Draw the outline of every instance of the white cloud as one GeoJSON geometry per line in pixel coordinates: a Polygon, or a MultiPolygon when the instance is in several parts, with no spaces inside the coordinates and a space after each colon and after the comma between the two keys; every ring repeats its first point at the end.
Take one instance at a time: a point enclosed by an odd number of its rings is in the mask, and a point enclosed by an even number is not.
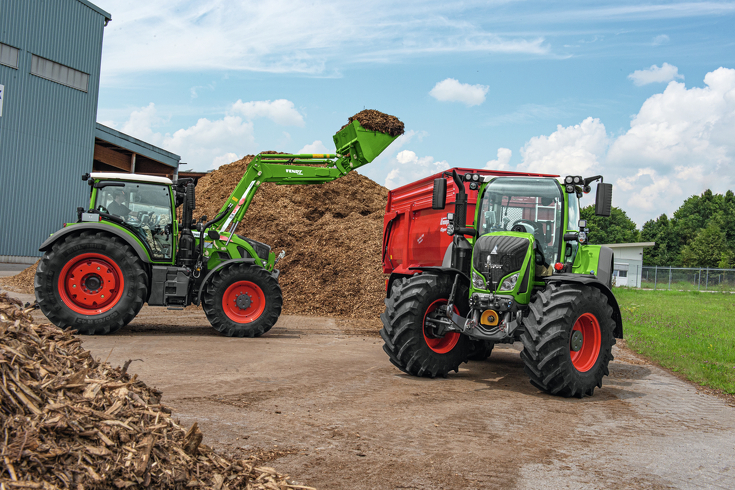
{"type": "MultiPolygon", "coordinates": [[[[639,226],[663,213],[672,214],[688,196],[700,194],[707,189],[722,193],[735,186],[735,69],[719,68],[707,74],[704,79],[705,86],[687,89],[684,83],[670,82],[664,91],[648,98],[631,121],[630,130],[611,140],[599,119],[587,118],[581,124],[567,127],[557,126],[557,130],[549,135],[533,137],[521,149],[522,162],[515,168],[520,171],[589,176],[602,173],[606,182],[614,183],[614,205],[622,207],[639,226]]],[[[510,150],[501,148],[496,159],[487,163],[489,168],[500,168],[500,164],[510,160],[510,150]]],[[[594,203],[588,199],[585,204],[594,203]]]]}
{"type": "Polygon", "coordinates": [[[493,170],[509,170],[509,164],[512,154],[512,150],[505,148],[499,148],[497,152],[497,159],[488,161],[484,169],[493,170]]]}
{"type": "Polygon", "coordinates": [[[222,165],[231,163],[236,161],[240,159],[241,157],[234,153],[228,153],[214,158],[212,162],[212,168],[216,169],[222,165]]]}
{"type": "Polygon", "coordinates": [[[390,189],[394,188],[450,168],[448,161],[437,161],[431,156],[427,156],[419,157],[415,152],[408,150],[403,150],[397,154],[392,161],[393,165],[398,164],[398,166],[392,169],[388,174],[385,181],[385,186],[390,189]]]}
{"type": "Polygon", "coordinates": [[[225,115],[222,119],[212,120],[201,118],[192,127],[179,129],[172,134],[165,134],[154,130],[166,121],[158,115],[154,102],[147,106],[131,112],[129,119],[120,127],[122,132],[181,156],[184,164],[190,165],[196,170],[207,170],[238,159],[238,155],[243,155],[256,148],[253,133],[253,123],[233,115],[225,115]]]}
{"type": "Polygon", "coordinates": [[[704,79],[705,87],[686,88],[683,83],[671,82],[662,93],[656,94],[645,101],[637,115],[632,120],[630,129],[613,142],[607,156],[608,167],[623,176],[616,181],[624,202],[623,206],[640,223],[663,212],[673,213],[687,196],[701,193],[708,188],[716,192],[723,192],[735,185],[735,69],[720,68],[707,74],[704,79]]]}
{"type": "Polygon", "coordinates": [[[127,121],[122,126],[120,131],[152,144],[160,144],[161,136],[155,134],[152,128],[156,127],[165,121],[157,115],[155,105],[152,101],[148,106],[132,111],[127,121]]]}
{"type": "Polygon", "coordinates": [[[455,79],[451,78],[446,79],[437,83],[429,93],[431,96],[440,101],[449,102],[460,102],[465,104],[469,107],[482,104],[489,89],[489,86],[479,85],[473,85],[462,83],[455,79]]]}
{"type": "Polygon", "coordinates": [[[244,116],[246,119],[251,120],[258,118],[267,118],[280,125],[289,126],[304,126],[304,121],[303,117],[295,108],[293,102],[285,99],[279,99],[272,101],[257,101],[243,102],[239,100],[232,105],[230,112],[244,116]]]}
{"type": "Polygon", "coordinates": [[[677,67],[664,62],[661,67],[654,65],[647,69],[643,70],[637,70],[627,76],[628,78],[633,81],[636,86],[641,86],[653,83],[666,83],[678,79],[684,79],[684,76],[679,74],[677,67]]]}
{"type": "Polygon", "coordinates": [[[654,38],[652,42],[653,45],[656,46],[668,43],[670,39],[668,35],[663,34],[655,37],[654,38]]]}
{"type": "Polygon", "coordinates": [[[523,171],[543,173],[556,173],[560,175],[589,175],[598,170],[600,166],[600,159],[604,154],[609,144],[609,140],[604,126],[599,120],[589,117],[580,124],[567,127],[557,126],[557,131],[548,136],[540,136],[531,138],[521,149],[522,163],[518,165],[518,170],[523,171]]]}
{"type": "Polygon", "coordinates": [[[330,150],[319,140],[317,140],[312,143],[306,145],[297,152],[297,154],[327,154],[332,153],[335,151],[334,149],[330,150]]]}
{"type": "Polygon", "coordinates": [[[121,74],[148,72],[202,72],[207,70],[238,71],[242,70],[277,73],[298,73],[338,75],[342,64],[360,62],[386,62],[401,58],[442,53],[500,53],[546,55],[552,50],[542,37],[534,35],[501,35],[485,30],[479,18],[474,23],[464,20],[464,10],[451,3],[430,5],[415,0],[396,4],[387,0],[351,4],[348,10],[339,0],[273,0],[266,2],[193,2],[189,0],[103,0],[103,7],[113,14],[113,20],[105,29],[103,64],[103,83],[121,74]]]}

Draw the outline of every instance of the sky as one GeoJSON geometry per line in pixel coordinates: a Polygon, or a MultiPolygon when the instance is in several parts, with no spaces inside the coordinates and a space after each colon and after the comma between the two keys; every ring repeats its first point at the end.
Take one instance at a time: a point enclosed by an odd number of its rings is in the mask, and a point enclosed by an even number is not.
{"type": "Polygon", "coordinates": [[[722,193],[735,185],[735,2],[531,1],[386,1],[354,2],[322,0],[250,2],[230,0],[93,0],[113,16],[104,33],[98,121],[182,156],[182,169],[205,171],[264,150],[313,153],[335,152],[332,135],[358,111],[371,108],[396,116],[405,123],[406,133],[360,172],[390,189],[454,166],[589,176],[600,174],[614,186],[613,201],[639,225],[666,212],[670,217],[686,198],[709,189],[722,193]]]}

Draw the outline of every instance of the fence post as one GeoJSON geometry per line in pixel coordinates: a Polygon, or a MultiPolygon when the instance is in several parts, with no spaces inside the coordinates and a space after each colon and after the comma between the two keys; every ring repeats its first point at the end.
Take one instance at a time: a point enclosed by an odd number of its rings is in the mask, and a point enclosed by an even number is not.
{"type": "Polygon", "coordinates": [[[698,291],[702,290],[701,289],[701,268],[699,269],[698,278],[698,291]]]}
{"type": "Polygon", "coordinates": [[[668,290],[672,289],[671,288],[672,273],[672,269],[670,265],[669,270],[669,281],[668,290]]]}
{"type": "Polygon", "coordinates": [[[708,290],[708,275],[709,269],[707,266],[706,273],[706,283],[705,290],[708,290]]]}
{"type": "Polygon", "coordinates": [[[655,269],[654,284],[654,288],[652,289],[656,290],[657,284],[657,266],[656,264],[655,269]]]}

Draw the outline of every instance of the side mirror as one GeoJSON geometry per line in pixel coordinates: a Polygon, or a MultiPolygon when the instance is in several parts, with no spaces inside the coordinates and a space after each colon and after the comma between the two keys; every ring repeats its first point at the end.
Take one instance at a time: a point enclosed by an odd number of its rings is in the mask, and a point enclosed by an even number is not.
{"type": "Polygon", "coordinates": [[[598,216],[609,217],[611,213],[612,189],[613,185],[608,183],[599,183],[597,186],[595,213],[598,216]]]}
{"type": "Polygon", "coordinates": [[[446,179],[442,178],[434,179],[434,184],[432,202],[432,209],[444,209],[446,204],[447,184],[446,179]]]}

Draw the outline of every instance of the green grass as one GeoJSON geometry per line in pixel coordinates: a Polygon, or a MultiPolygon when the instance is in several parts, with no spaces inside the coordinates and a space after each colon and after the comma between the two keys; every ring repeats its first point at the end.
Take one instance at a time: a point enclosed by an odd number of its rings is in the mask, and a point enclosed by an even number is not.
{"type": "Polygon", "coordinates": [[[735,294],[664,291],[643,291],[616,287],[615,291],[623,316],[624,336],[631,349],[701,385],[721,390],[731,394],[735,394],[735,294]]]}

